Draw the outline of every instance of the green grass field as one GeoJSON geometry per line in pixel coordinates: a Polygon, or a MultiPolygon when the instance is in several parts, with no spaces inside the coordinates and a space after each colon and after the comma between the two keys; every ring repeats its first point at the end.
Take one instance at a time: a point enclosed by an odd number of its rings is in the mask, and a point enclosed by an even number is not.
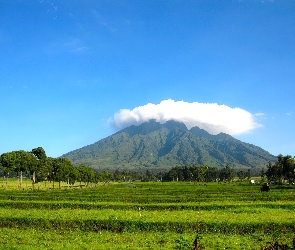
{"type": "Polygon", "coordinates": [[[238,183],[182,183],[178,182],[168,183],[111,183],[107,185],[100,184],[92,188],[77,188],[48,189],[49,185],[41,184],[34,191],[26,188],[17,191],[17,181],[9,182],[7,189],[0,189],[0,249],[191,249],[196,236],[204,249],[259,249],[268,242],[283,242],[291,246],[295,231],[295,203],[294,199],[295,189],[290,186],[272,186],[270,192],[260,192],[260,186],[238,183]]]}

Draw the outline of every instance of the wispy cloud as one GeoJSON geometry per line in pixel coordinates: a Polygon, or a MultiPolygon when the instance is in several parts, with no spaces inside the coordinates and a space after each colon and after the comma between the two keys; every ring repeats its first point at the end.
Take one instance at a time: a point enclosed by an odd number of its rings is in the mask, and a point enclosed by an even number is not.
{"type": "Polygon", "coordinates": [[[266,120],[267,119],[266,114],[262,112],[257,112],[259,113],[255,113],[254,115],[257,119],[259,121],[266,120]]]}
{"type": "Polygon", "coordinates": [[[66,53],[84,53],[89,50],[89,47],[85,46],[81,40],[77,38],[68,38],[63,41],[58,41],[51,44],[46,48],[47,53],[57,55],[55,54],[66,53]]]}
{"type": "Polygon", "coordinates": [[[113,33],[118,31],[117,27],[113,26],[115,25],[113,24],[109,21],[107,21],[107,18],[103,17],[97,10],[94,9],[90,12],[92,12],[92,15],[96,21],[97,25],[101,27],[103,27],[109,31],[109,32],[113,33]]]}
{"type": "Polygon", "coordinates": [[[137,107],[132,110],[126,109],[122,109],[115,113],[113,117],[108,120],[109,125],[117,129],[121,129],[131,125],[138,125],[153,118],[160,123],[164,123],[169,120],[173,120],[182,122],[186,125],[188,129],[197,126],[207,131],[212,134],[217,134],[222,132],[234,135],[235,134],[241,134],[262,126],[263,125],[255,121],[255,116],[243,109],[239,108],[232,108],[225,105],[219,105],[215,103],[202,103],[194,102],[190,103],[183,101],[175,101],[170,99],[168,100],[164,100],[157,104],[148,103],[147,105],[137,107]]]}
{"type": "Polygon", "coordinates": [[[291,116],[295,113],[292,112],[286,112],[286,115],[291,116]]]}
{"type": "Polygon", "coordinates": [[[60,45],[62,46],[66,49],[71,52],[83,52],[88,50],[89,48],[83,45],[83,43],[80,39],[76,38],[70,38],[69,40],[60,45]]]}
{"type": "Polygon", "coordinates": [[[253,114],[258,117],[266,116],[265,115],[265,114],[261,112],[253,114]]]}

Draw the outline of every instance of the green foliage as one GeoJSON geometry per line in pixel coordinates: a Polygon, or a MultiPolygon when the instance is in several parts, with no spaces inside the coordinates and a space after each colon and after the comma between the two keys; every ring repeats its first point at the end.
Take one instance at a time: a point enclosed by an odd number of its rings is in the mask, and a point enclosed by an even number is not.
{"type": "Polygon", "coordinates": [[[176,249],[181,250],[190,250],[192,245],[191,243],[191,239],[187,238],[189,237],[181,236],[180,238],[176,240],[177,245],[176,248],[176,249]]]}
{"type": "Polygon", "coordinates": [[[77,179],[81,182],[87,183],[86,184],[86,186],[88,186],[90,182],[96,182],[95,177],[96,177],[95,173],[92,168],[85,166],[80,166],[76,168],[77,170],[77,179]]]}
{"type": "Polygon", "coordinates": [[[32,149],[32,153],[38,160],[45,161],[46,157],[47,157],[45,151],[42,147],[40,147],[32,149]]]}
{"type": "Polygon", "coordinates": [[[288,181],[288,183],[294,182],[295,180],[295,158],[289,155],[284,156],[280,154],[277,159],[277,163],[273,164],[269,162],[267,166],[267,170],[265,174],[267,176],[268,180],[273,182],[282,183],[285,181],[288,181]]]}
{"type": "Polygon", "coordinates": [[[186,166],[182,167],[176,167],[172,168],[169,172],[163,174],[162,180],[167,181],[186,181],[201,182],[224,181],[232,181],[236,175],[236,171],[232,168],[228,166],[224,168],[218,169],[216,167],[202,166],[186,166]]]}
{"type": "MultiPolygon", "coordinates": [[[[21,189],[22,187],[22,179],[24,171],[30,173],[30,177],[32,181],[32,189],[35,189],[35,184],[44,181],[49,181],[53,183],[53,189],[54,187],[54,182],[58,182],[60,187],[62,182],[67,182],[68,185],[73,185],[75,182],[77,180],[85,182],[87,187],[88,187],[90,183],[97,183],[99,179],[93,169],[87,166],[81,166],[78,168],[74,167],[69,159],[65,158],[57,158],[47,157],[45,151],[42,147],[37,147],[39,148],[34,148],[31,152],[27,152],[22,150],[9,152],[5,153],[0,156],[0,165],[3,176],[4,179],[6,174],[7,176],[12,172],[19,174],[19,183],[18,188],[21,189]]],[[[109,174],[106,179],[110,180],[109,174]]],[[[7,180],[6,181],[6,188],[8,187],[7,180]]]]}

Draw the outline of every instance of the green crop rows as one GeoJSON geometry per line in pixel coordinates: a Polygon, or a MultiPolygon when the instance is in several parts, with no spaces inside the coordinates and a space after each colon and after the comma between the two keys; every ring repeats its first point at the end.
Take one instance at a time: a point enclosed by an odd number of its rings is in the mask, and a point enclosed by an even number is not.
{"type": "Polygon", "coordinates": [[[204,249],[259,249],[268,242],[277,241],[287,243],[291,245],[295,230],[295,203],[294,199],[295,189],[290,186],[280,186],[272,187],[270,192],[260,192],[260,186],[237,183],[175,183],[135,183],[136,186],[125,183],[102,185],[92,188],[76,188],[28,190],[0,190],[0,249],[191,249],[196,236],[204,249]]]}

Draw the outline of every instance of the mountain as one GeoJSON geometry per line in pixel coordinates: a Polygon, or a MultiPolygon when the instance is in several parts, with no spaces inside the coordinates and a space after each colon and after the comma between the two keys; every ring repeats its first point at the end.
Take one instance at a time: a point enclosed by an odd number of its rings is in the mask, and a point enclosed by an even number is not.
{"type": "Polygon", "coordinates": [[[87,165],[96,169],[113,170],[117,169],[138,170],[149,168],[161,170],[169,169],[172,167],[186,165],[207,165],[211,167],[223,167],[227,165],[237,168],[260,168],[265,167],[268,162],[275,162],[277,158],[261,148],[254,145],[242,142],[227,134],[223,133],[212,135],[206,131],[197,127],[194,127],[188,130],[184,123],[173,121],[169,121],[164,124],[160,124],[153,119],[138,126],[133,125],[95,143],[67,153],[62,156],[71,160],[74,165],[87,165]]]}

